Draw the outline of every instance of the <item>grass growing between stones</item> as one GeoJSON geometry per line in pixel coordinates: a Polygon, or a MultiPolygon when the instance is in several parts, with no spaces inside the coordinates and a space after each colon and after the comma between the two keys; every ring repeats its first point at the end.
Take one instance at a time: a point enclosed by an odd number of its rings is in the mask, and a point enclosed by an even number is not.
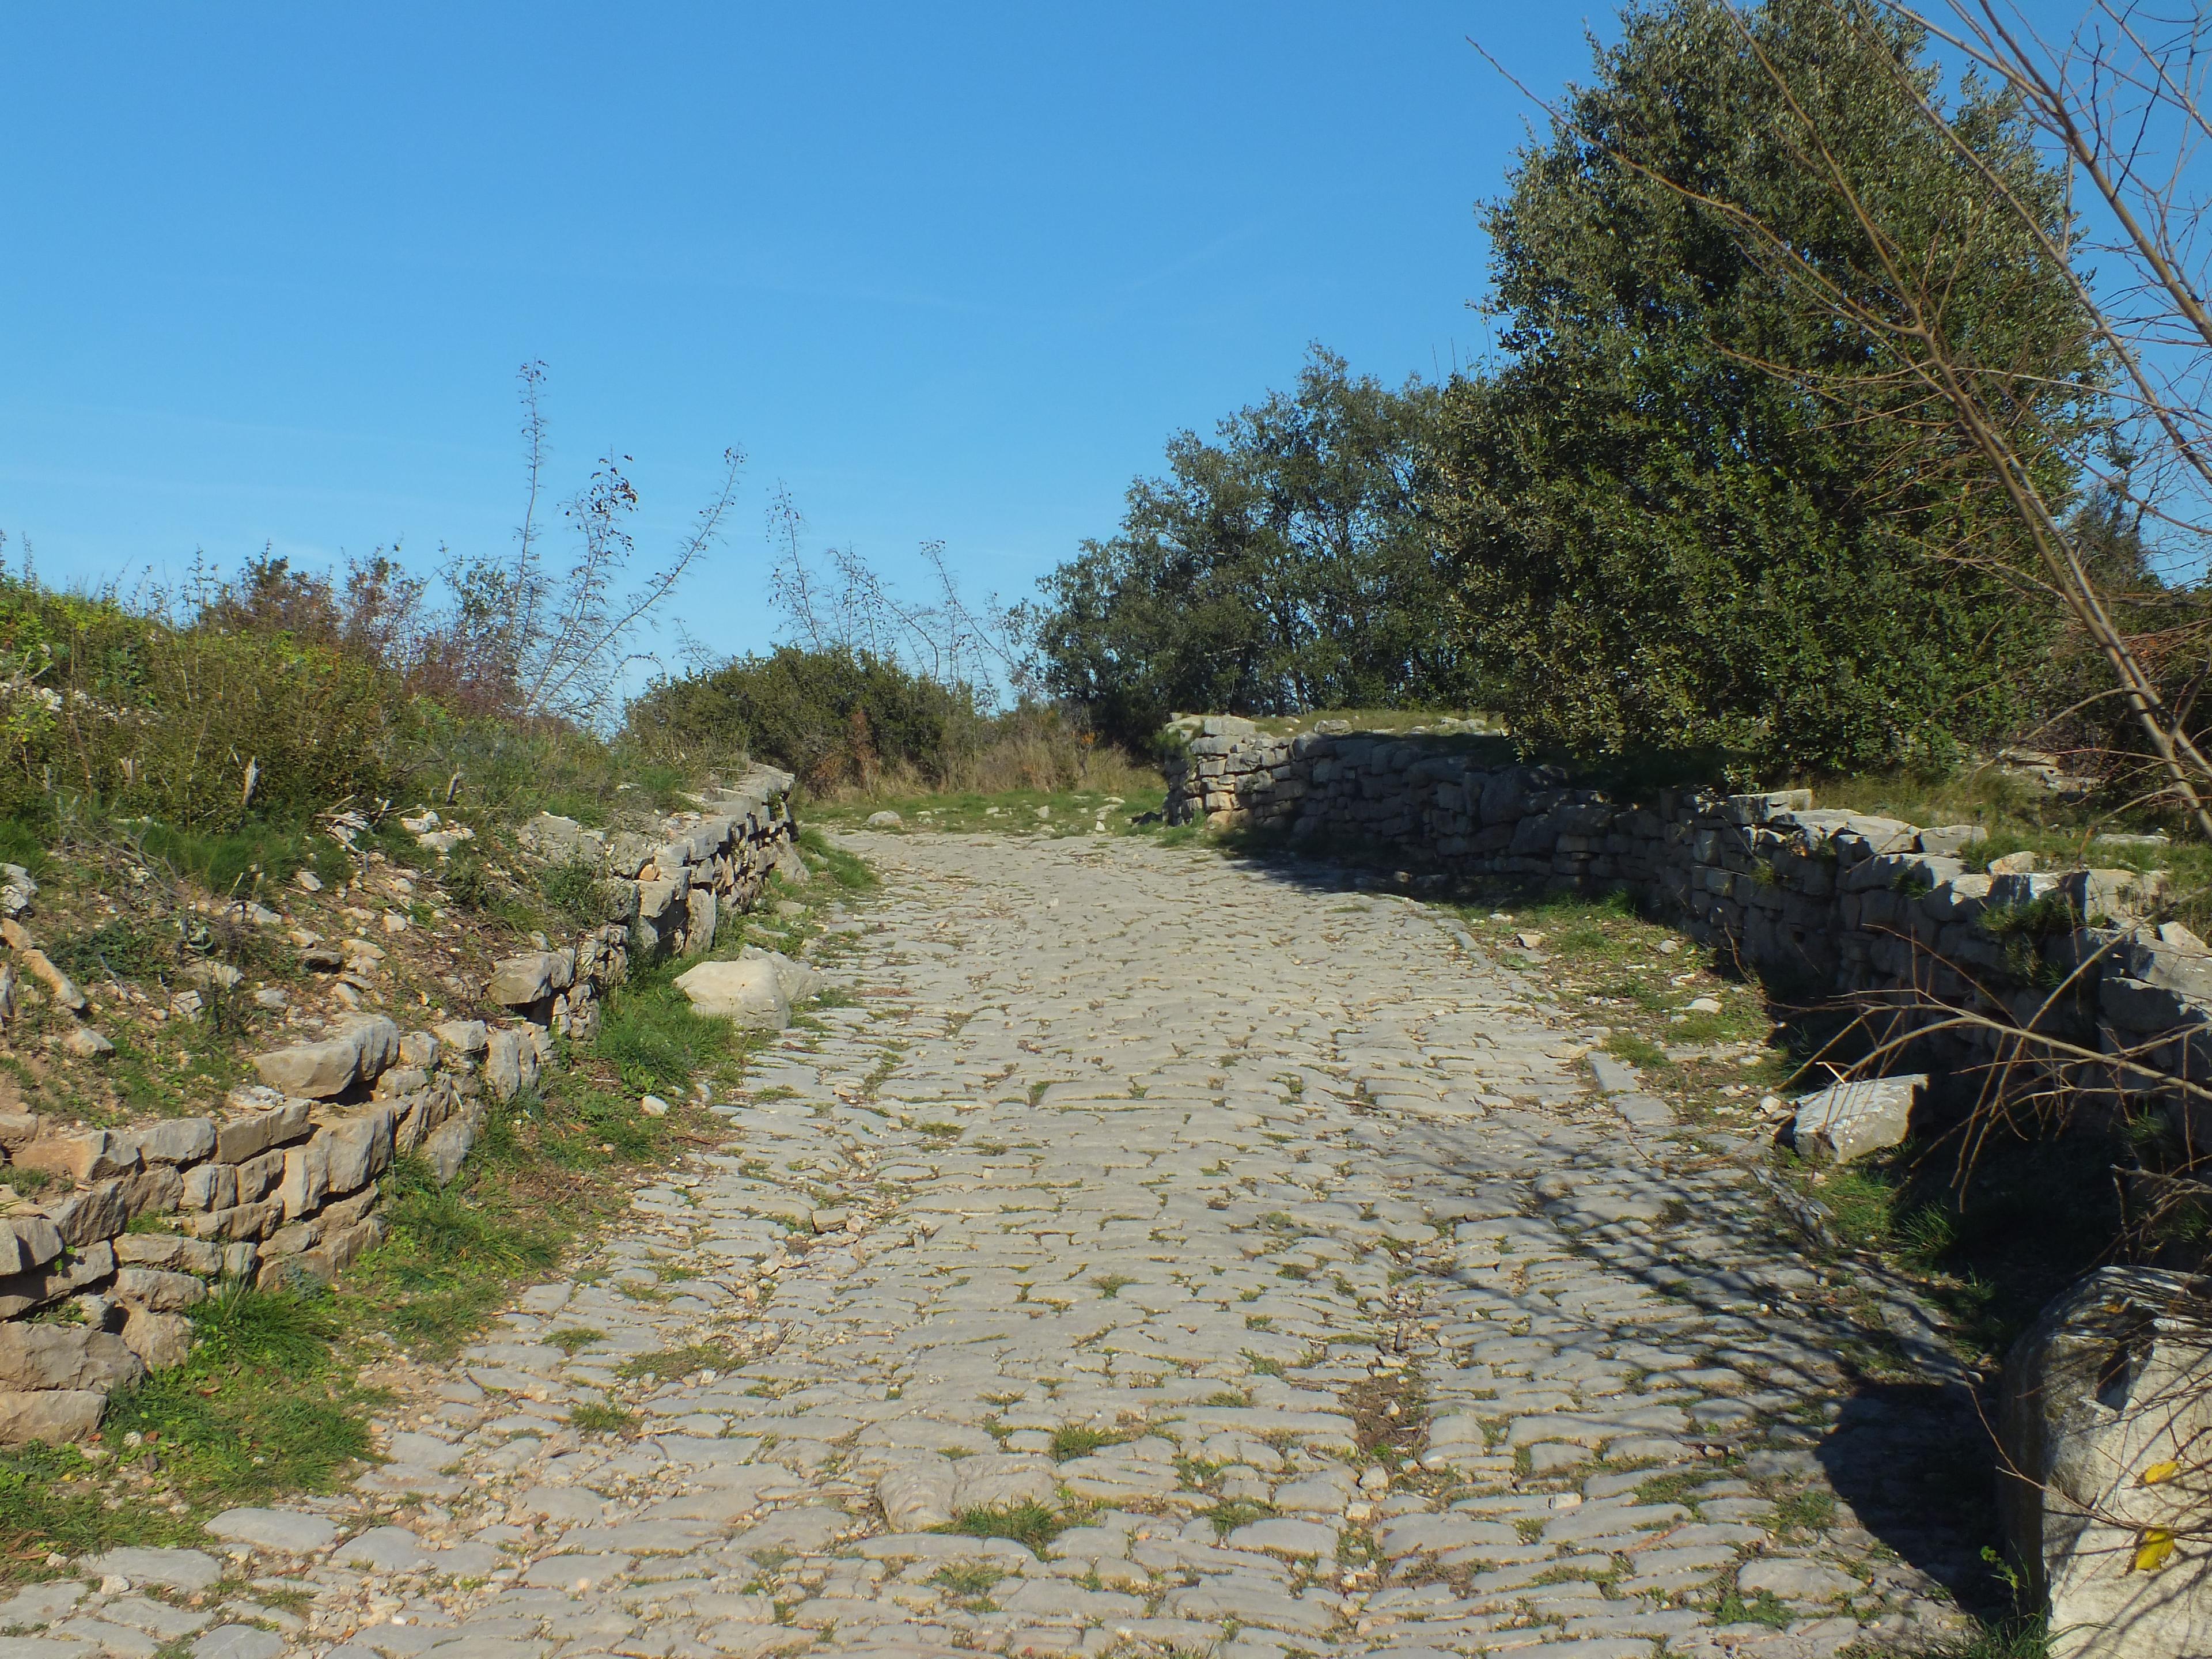
{"type": "Polygon", "coordinates": [[[1021,1543],[1038,1553],[1070,1523],[1055,1510],[1033,1499],[1012,1505],[965,1509],[957,1512],[950,1522],[932,1529],[939,1533],[983,1538],[1005,1538],[1021,1543]]]}
{"type": "Polygon", "coordinates": [[[1936,1645],[1908,1649],[1882,1648],[1856,1644],[1839,1654],[1837,1659],[2050,1659],[2051,1637],[2045,1620],[2018,1616],[1978,1621],[1973,1629],[1936,1645]]]}
{"type": "Polygon", "coordinates": [[[1125,1443],[1129,1437],[1127,1434],[1083,1425],[1063,1425],[1054,1431],[1049,1453],[1056,1463],[1089,1455],[1103,1448],[1125,1443]]]}

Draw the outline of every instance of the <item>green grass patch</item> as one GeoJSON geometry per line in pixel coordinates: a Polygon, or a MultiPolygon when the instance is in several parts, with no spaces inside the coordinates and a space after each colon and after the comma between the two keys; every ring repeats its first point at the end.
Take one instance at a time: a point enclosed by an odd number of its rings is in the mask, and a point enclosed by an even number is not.
{"type": "Polygon", "coordinates": [[[872,890],[880,884],[871,868],[858,856],[836,846],[820,830],[809,828],[799,831],[797,841],[811,869],[829,878],[838,888],[845,892],[860,893],[872,890]]]}
{"type": "Polygon", "coordinates": [[[580,1432],[590,1434],[617,1434],[624,1431],[637,1420],[635,1413],[614,1406],[600,1402],[586,1401],[573,1407],[568,1414],[568,1421],[580,1432]]]}
{"type": "Polygon", "coordinates": [[[1224,1500],[1206,1514],[1218,1536],[1225,1537],[1238,1528],[1273,1516],[1277,1512],[1271,1505],[1244,1500],[1224,1500]]]}
{"type": "Polygon", "coordinates": [[[709,1341],[632,1356],[623,1360],[617,1368],[618,1376],[666,1382],[705,1370],[726,1371],[742,1364],[741,1357],[725,1346],[709,1341]]]}
{"type": "Polygon", "coordinates": [[[964,1596],[976,1596],[985,1595],[1006,1576],[1003,1571],[981,1562],[962,1562],[947,1565],[929,1577],[928,1582],[964,1596]]]}
{"type": "Polygon", "coordinates": [[[1124,1433],[1080,1425],[1062,1425],[1053,1432],[1050,1454],[1057,1463],[1089,1455],[1103,1448],[1124,1443],[1129,1437],[1124,1433]]]}
{"type": "Polygon", "coordinates": [[[33,1446],[0,1449],[0,1582],[13,1582],[37,1570],[47,1553],[70,1555],[127,1544],[168,1546],[197,1542],[200,1521],[226,1507],[263,1503],[289,1492],[335,1491],[371,1448],[365,1414],[374,1398],[356,1387],[337,1350],[343,1325],[330,1296],[261,1291],[232,1284],[190,1312],[198,1342],[187,1363],[112,1397],[100,1437],[106,1458],[89,1461],[75,1448],[33,1446]]]}
{"type": "Polygon", "coordinates": [[[334,841],[304,826],[250,821],[226,831],[201,831],[150,822],[137,829],[133,837],[143,853],[219,896],[247,896],[285,884],[301,869],[311,870],[328,886],[348,880],[352,868],[345,853],[334,841]]]}
{"type": "Polygon", "coordinates": [[[1733,1585],[1723,1595],[1715,1612],[1715,1620],[1719,1625],[1755,1624],[1778,1630],[1786,1629],[1796,1619],[1790,1608],[1770,1591],[1761,1590],[1748,1602],[1733,1585]]]}
{"type": "Polygon", "coordinates": [[[605,1333],[583,1328],[566,1328],[551,1333],[541,1339],[546,1344],[556,1347],[571,1357],[586,1348],[605,1340],[605,1333]]]}
{"type": "Polygon", "coordinates": [[[610,998],[593,1047],[593,1056],[613,1068],[626,1087],[674,1096],[685,1092],[697,1073],[735,1052],[736,1034],[729,1021],[698,1015],[672,981],[684,964],[665,962],[636,973],[610,998]]]}
{"type": "Polygon", "coordinates": [[[1044,1547],[1068,1524],[1058,1512],[1033,1499],[1014,1505],[964,1509],[957,1512],[950,1522],[933,1529],[939,1533],[983,1538],[1005,1538],[1017,1541],[1041,1554],[1044,1547]]]}

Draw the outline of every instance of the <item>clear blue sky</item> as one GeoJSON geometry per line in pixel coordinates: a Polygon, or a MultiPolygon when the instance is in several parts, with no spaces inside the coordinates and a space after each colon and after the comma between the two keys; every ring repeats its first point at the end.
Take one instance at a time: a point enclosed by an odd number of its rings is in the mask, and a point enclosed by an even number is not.
{"type": "Polygon", "coordinates": [[[1193,4],[768,7],[7,6],[0,19],[0,526],[52,580],[181,572],[196,548],[229,565],[267,543],[310,565],[402,538],[410,555],[505,549],[520,504],[514,365],[546,362],[557,483],[571,487],[604,446],[633,455],[653,551],[688,517],[730,441],[752,457],[732,541],[683,604],[690,629],[722,649],[764,644],[761,515],[770,483],[788,480],[819,544],[847,541],[898,574],[920,541],[941,537],[971,586],[1014,598],[1087,536],[1111,531],[1129,477],[1157,467],[1163,440],[1288,381],[1313,340],[1386,377],[1429,372],[1478,345],[1485,253],[1473,204],[1496,191],[1522,128],[1521,104],[1463,42],[1473,33],[1545,85],[1586,65],[1580,11],[1484,4],[1193,4]]]}
{"type": "Polygon", "coordinates": [[[1543,88],[1585,70],[1583,9],[1481,3],[1132,3],[1078,6],[15,5],[0,11],[0,525],[52,580],[180,573],[196,548],[228,566],[264,544],[310,564],[404,538],[410,555],[505,550],[520,501],[514,372],[526,357],[546,362],[557,483],[571,487],[605,446],[634,455],[652,551],[685,520],[731,442],[752,458],[730,543],[682,605],[689,629],[723,651],[765,644],[762,513],[769,484],[788,481],[819,544],[848,542],[896,574],[924,538],[942,538],[972,587],[1016,598],[1086,536],[1110,532],[1131,476],[1157,467],[1164,440],[1289,381],[1313,340],[1391,380],[1479,349],[1486,254],[1474,205],[1498,189],[1526,110],[1464,42],[1471,33],[1543,88]]]}

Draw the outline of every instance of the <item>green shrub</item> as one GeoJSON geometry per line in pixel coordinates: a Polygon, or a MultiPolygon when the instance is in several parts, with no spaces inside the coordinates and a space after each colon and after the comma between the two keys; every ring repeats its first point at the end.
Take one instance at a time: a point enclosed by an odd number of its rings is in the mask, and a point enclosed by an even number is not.
{"type": "Polygon", "coordinates": [[[872,653],[846,649],[805,650],[785,645],[763,656],[741,658],[713,672],[659,681],[630,706],[624,736],[639,749],[672,757],[726,754],[739,749],[791,770],[817,790],[849,783],[868,787],[884,769],[906,767],[933,781],[942,778],[955,757],[977,744],[985,719],[973,687],[945,685],[872,653]]]}
{"type": "Polygon", "coordinates": [[[52,593],[16,578],[0,577],[0,808],[16,817],[42,810],[50,792],[76,794],[116,813],[143,813],[183,829],[229,829],[258,817],[295,820],[349,797],[367,797],[390,785],[418,714],[396,679],[373,663],[279,635],[181,626],[125,606],[112,597],[52,593]]]}
{"type": "Polygon", "coordinates": [[[1600,48],[1591,79],[1571,91],[1547,141],[1526,150],[1488,222],[1503,358],[1496,373],[1457,378],[1446,398],[1432,504],[1457,575],[1456,612],[1469,650],[1496,674],[1516,739],[1583,756],[1717,752],[1743,778],[1900,766],[1940,776],[1960,751],[2017,729],[2058,617],[2030,575],[2033,556],[2009,504],[1981,483],[1972,450],[1929,422],[1922,386],[1834,321],[1832,303],[1893,316],[1864,227],[1803,153],[1805,126],[1922,269],[1946,270],[1943,329],[1967,359],[2004,362],[2013,392],[2005,437],[2053,498],[2063,501],[2099,370],[2069,277],[2014,214],[1982,206],[2000,186],[2060,246],[2071,240],[2064,176],[2045,165],[2015,106],[1972,79],[1933,122],[1917,100],[1944,97],[1923,32],[1887,10],[1790,0],[1736,9],[1710,0],[1668,0],[1626,12],[1620,45],[1600,48]],[[1792,283],[1735,215],[1765,227],[1820,279],[1792,283]]]}

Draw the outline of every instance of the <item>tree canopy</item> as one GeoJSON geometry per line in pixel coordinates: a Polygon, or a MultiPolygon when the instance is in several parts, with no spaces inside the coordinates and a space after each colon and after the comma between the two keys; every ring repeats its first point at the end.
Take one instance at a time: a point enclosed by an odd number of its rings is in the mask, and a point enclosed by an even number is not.
{"type": "Polygon", "coordinates": [[[2049,638],[2051,607],[2021,602],[2019,526],[1987,491],[1961,489],[1954,441],[1853,329],[1838,326],[1831,289],[1883,304],[1866,229],[1823,169],[1840,171],[1937,284],[1953,338],[2014,374],[2014,440],[2030,465],[2063,472],[2064,447],[2094,404],[2096,367],[2071,289],[2020,222],[1980,212],[1986,167],[2065,241],[2064,193],[2007,104],[1970,85],[1940,126],[1917,103],[1941,95],[1917,34],[1892,16],[1832,0],[1778,0],[1740,14],[1713,0],[1673,0],[1627,13],[1620,45],[1598,52],[1594,84],[1570,93],[1547,143],[1524,152],[1506,197],[1488,210],[1503,359],[1492,374],[1459,379],[1445,394],[1432,504],[1449,552],[1458,641],[1486,666],[1523,740],[1605,755],[1653,748],[1724,751],[1763,771],[1850,769],[1931,759],[2011,723],[2049,638]]]}
{"type": "Polygon", "coordinates": [[[1046,578],[1044,602],[1028,617],[1047,691],[1085,705],[1102,732],[1127,740],[1145,738],[1176,709],[1272,714],[1326,707],[1398,705],[1464,696],[1469,681],[1457,647],[1437,626],[1444,582],[1419,512],[1427,450],[1441,393],[1415,379],[1396,390],[1352,372],[1343,358],[1316,347],[1291,393],[1277,392],[1224,421],[1213,442],[1184,431],[1168,444],[1168,476],[1134,482],[1118,534],[1084,544],[1079,556],[1046,578]]]}

